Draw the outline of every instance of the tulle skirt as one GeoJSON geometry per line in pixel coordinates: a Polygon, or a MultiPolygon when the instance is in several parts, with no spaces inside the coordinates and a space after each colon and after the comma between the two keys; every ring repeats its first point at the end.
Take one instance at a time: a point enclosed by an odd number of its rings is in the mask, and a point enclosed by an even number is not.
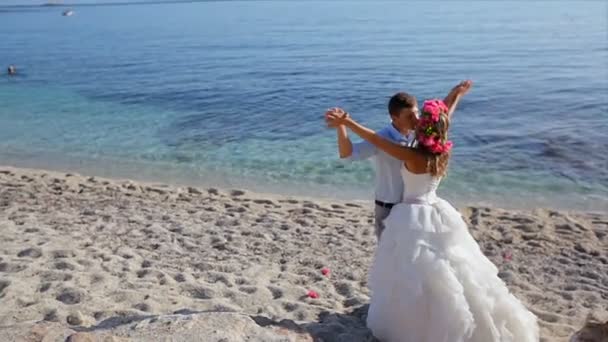
{"type": "Polygon", "coordinates": [[[515,297],[511,294],[502,280],[497,276],[498,271],[494,264],[484,256],[458,211],[441,198],[431,203],[410,204],[404,203],[395,206],[385,221],[385,227],[370,274],[369,283],[372,295],[367,321],[368,326],[376,337],[385,342],[539,342],[539,335],[536,317],[515,297]]]}

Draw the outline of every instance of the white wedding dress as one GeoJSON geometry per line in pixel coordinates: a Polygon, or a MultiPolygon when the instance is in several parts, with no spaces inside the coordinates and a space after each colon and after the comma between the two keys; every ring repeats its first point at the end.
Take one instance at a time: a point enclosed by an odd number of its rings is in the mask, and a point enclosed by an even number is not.
{"type": "Polygon", "coordinates": [[[518,299],[513,296],[499,277],[497,268],[483,253],[469,232],[466,224],[457,210],[444,200],[435,196],[440,179],[427,174],[414,174],[403,168],[402,175],[407,189],[402,202],[394,207],[385,222],[385,226],[370,273],[369,284],[372,294],[367,320],[367,324],[377,338],[384,342],[539,342],[539,333],[536,318],[518,299]]]}

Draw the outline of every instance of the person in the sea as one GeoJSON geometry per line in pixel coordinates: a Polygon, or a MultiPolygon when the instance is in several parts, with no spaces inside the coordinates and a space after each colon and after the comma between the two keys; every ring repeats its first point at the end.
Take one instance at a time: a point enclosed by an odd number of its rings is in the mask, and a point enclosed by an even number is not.
{"type": "MultiPolygon", "coordinates": [[[[340,158],[356,161],[365,160],[374,157],[375,179],[375,233],[378,241],[384,228],[383,222],[388,216],[394,205],[400,202],[404,190],[404,186],[400,172],[402,166],[402,162],[366,141],[353,144],[349,139],[346,128],[340,125],[337,129],[338,150],[340,158]]],[[[405,92],[399,92],[390,98],[388,105],[388,111],[391,122],[377,133],[384,138],[402,146],[410,146],[416,141],[411,134],[418,111],[417,102],[415,97],[405,92]]],[[[452,106],[457,94],[471,85],[463,82],[452,89],[444,100],[447,106],[452,106]]],[[[339,107],[327,110],[326,115],[334,111],[340,111],[339,107]]]]}
{"type": "MultiPolygon", "coordinates": [[[[436,190],[446,174],[453,146],[448,136],[454,105],[449,107],[441,100],[425,101],[419,116],[412,116],[417,145],[403,146],[360,124],[344,111],[334,110],[327,114],[326,121],[330,127],[344,126],[377,148],[402,162],[401,174],[406,185],[401,201],[394,206],[385,222],[385,229],[380,240],[370,272],[368,284],[372,294],[366,323],[378,340],[385,342],[539,342],[538,320],[508,289],[506,285],[498,276],[498,269],[483,253],[471,235],[459,212],[446,201],[437,196],[436,190]]],[[[471,83],[458,93],[455,103],[469,90],[471,83]]]]}
{"type": "Polygon", "coordinates": [[[9,65],[8,68],[7,72],[9,76],[13,76],[17,74],[17,71],[15,66],[13,65],[9,65]]]}

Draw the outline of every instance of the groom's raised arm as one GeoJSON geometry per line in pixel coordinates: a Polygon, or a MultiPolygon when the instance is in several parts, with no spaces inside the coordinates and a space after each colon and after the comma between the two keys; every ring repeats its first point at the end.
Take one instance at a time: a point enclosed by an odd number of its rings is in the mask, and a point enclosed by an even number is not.
{"type": "Polygon", "coordinates": [[[379,149],[397,159],[405,161],[414,158],[421,157],[422,155],[418,153],[412,148],[402,146],[382,137],[382,135],[352,120],[347,113],[340,113],[332,112],[327,115],[326,120],[330,127],[337,127],[339,124],[347,127],[362,138],[375,150],[379,149]]]}
{"type": "Polygon", "coordinates": [[[336,128],[337,133],[337,137],[339,154],[340,158],[347,158],[352,156],[353,151],[353,147],[352,143],[348,137],[346,127],[341,125],[336,128]]]}

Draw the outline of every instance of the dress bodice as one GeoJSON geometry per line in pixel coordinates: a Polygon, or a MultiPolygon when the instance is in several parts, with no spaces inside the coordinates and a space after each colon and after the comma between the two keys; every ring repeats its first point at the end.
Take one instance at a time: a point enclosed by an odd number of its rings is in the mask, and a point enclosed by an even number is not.
{"type": "Polygon", "coordinates": [[[415,174],[407,170],[406,166],[401,168],[401,174],[405,185],[405,190],[403,196],[402,201],[406,203],[414,203],[418,202],[429,203],[435,202],[436,198],[437,198],[436,191],[441,180],[441,177],[434,177],[429,173],[419,174],[415,174]]]}

